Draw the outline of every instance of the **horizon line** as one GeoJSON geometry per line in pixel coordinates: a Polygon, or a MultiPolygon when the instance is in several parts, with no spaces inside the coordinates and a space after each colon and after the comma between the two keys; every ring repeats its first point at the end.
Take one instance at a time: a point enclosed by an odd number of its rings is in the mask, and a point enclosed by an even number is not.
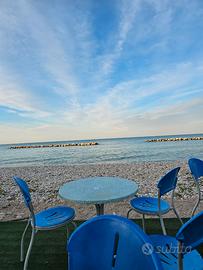
{"type": "Polygon", "coordinates": [[[82,141],[86,141],[91,140],[95,141],[96,140],[101,140],[118,139],[124,139],[139,138],[154,137],[179,136],[185,135],[183,136],[194,135],[203,135],[203,132],[199,132],[201,133],[190,133],[174,134],[156,135],[139,136],[135,136],[117,137],[113,137],[97,138],[79,139],[55,140],[57,141],[53,140],[43,141],[24,142],[6,143],[0,143],[0,147],[2,145],[9,145],[26,144],[44,143],[63,142],[82,141]]]}

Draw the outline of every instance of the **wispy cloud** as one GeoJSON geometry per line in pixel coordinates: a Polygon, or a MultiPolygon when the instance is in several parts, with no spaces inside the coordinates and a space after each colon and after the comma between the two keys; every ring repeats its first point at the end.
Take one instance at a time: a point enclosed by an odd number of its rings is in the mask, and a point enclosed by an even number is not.
{"type": "MultiPolygon", "coordinates": [[[[0,3],[0,107],[3,112],[0,118],[5,119],[7,114],[11,115],[18,116],[20,120],[30,121],[30,127],[34,117],[36,121],[27,131],[27,136],[33,132],[39,140],[51,139],[53,135],[57,139],[80,138],[110,136],[146,135],[155,131],[171,129],[175,116],[177,124],[174,128],[174,132],[182,129],[181,124],[188,117],[193,116],[197,125],[202,121],[196,112],[201,110],[201,103],[203,84],[202,74],[203,68],[203,55],[202,51],[203,41],[199,38],[202,34],[203,24],[201,19],[203,14],[203,7],[201,1],[196,0],[192,1],[146,0],[124,1],[62,1],[59,6],[58,1],[31,1],[21,0],[14,2],[9,0],[0,3]],[[166,116],[168,119],[166,127],[166,116]]],[[[187,125],[188,132],[196,131],[194,122],[187,125]]],[[[19,128],[14,126],[15,130],[19,128]]]]}
{"type": "Polygon", "coordinates": [[[38,106],[37,105],[37,101],[35,97],[26,89],[26,90],[22,88],[21,84],[19,84],[18,80],[16,77],[15,79],[13,75],[6,74],[1,68],[0,71],[0,106],[2,106],[6,108],[10,113],[15,113],[24,116],[34,118],[43,118],[49,116],[50,116],[50,112],[46,111],[45,111],[38,106]]]}
{"type": "MultiPolygon", "coordinates": [[[[169,69],[159,73],[152,74],[147,78],[140,78],[140,79],[123,82],[110,89],[106,94],[98,98],[97,102],[83,107],[79,107],[74,110],[68,111],[64,114],[64,122],[72,123],[72,126],[86,127],[90,127],[97,130],[105,128],[105,130],[114,129],[114,130],[131,129],[126,124],[129,118],[140,119],[150,119],[161,118],[173,115],[179,117],[180,114],[185,114],[187,115],[190,109],[196,106],[200,106],[203,102],[198,97],[203,97],[202,84],[203,82],[201,78],[202,74],[202,67],[201,63],[194,65],[190,63],[184,63],[175,67],[173,66],[169,69]],[[187,85],[191,85],[194,84],[193,88],[188,89],[187,85]],[[197,89],[196,82],[197,80],[200,85],[197,89]]],[[[164,125],[165,118],[162,124],[164,125]]]]}
{"type": "Polygon", "coordinates": [[[119,20],[117,34],[114,39],[112,48],[111,48],[110,52],[109,52],[107,47],[106,52],[106,53],[100,57],[99,58],[101,68],[99,72],[99,76],[103,78],[104,77],[108,75],[111,75],[112,70],[113,72],[113,67],[116,61],[120,56],[122,52],[123,48],[124,45],[128,37],[128,35],[134,24],[135,18],[136,18],[136,14],[138,11],[141,5],[139,0],[134,0],[136,1],[123,1],[119,2],[118,10],[119,14],[118,16],[119,20]]]}
{"type": "MultiPolygon", "coordinates": [[[[50,23],[42,13],[36,9],[35,5],[28,1],[21,1],[20,9],[22,13],[21,15],[24,19],[27,26],[27,31],[30,32],[32,38],[34,43],[34,48],[36,56],[40,58],[40,65],[43,66],[50,76],[52,80],[57,84],[54,90],[63,95],[74,95],[74,93],[78,91],[78,84],[77,80],[72,72],[71,63],[73,63],[73,59],[70,59],[71,55],[66,53],[57,35],[49,23],[50,23]]],[[[65,33],[69,35],[69,39],[71,43],[71,38],[70,33],[65,33]]]]}
{"type": "MultiPolygon", "coordinates": [[[[15,47],[18,38],[22,46],[21,50],[29,51],[32,55],[30,65],[30,69],[42,68],[49,78],[53,85],[50,90],[53,90],[64,97],[75,100],[80,89],[80,74],[77,74],[77,68],[81,63],[86,64],[92,48],[89,30],[88,16],[76,10],[77,6],[72,6],[66,16],[67,16],[66,21],[69,25],[63,24],[64,22],[59,19],[58,20],[51,20],[47,13],[46,16],[38,4],[32,1],[27,1],[21,0],[16,3],[5,3],[4,9],[5,13],[2,15],[1,20],[2,24],[0,33],[4,34],[4,40],[8,40],[5,32],[9,30],[11,34],[9,42],[15,55],[19,50],[19,46],[15,47]],[[38,60],[37,64],[33,65],[33,58],[38,60]],[[15,12],[12,11],[15,7],[15,12]],[[54,25],[56,21],[58,24],[54,25]],[[79,60],[78,54],[81,58],[79,60]]],[[[5,44],[5,46],[1,48],[3,52],[8,44],[5,44]]],[[[59,9],[58,12],[65,12],[59,9]]],[[[54,12],[54,6],[52,11],[50,12],[54,12]]]]}

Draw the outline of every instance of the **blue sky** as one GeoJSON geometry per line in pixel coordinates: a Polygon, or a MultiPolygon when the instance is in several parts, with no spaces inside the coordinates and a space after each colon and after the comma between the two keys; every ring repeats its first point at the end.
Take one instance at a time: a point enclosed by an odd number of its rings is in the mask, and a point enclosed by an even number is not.
{"type": "Polygon", "coordinates": [[[198,0],[110,0],[93,1],[61,0],[16,0],[1,0],[0,5],[0,143],[97,138],[194,133],[203,133],[203,0],[198,0]]]}

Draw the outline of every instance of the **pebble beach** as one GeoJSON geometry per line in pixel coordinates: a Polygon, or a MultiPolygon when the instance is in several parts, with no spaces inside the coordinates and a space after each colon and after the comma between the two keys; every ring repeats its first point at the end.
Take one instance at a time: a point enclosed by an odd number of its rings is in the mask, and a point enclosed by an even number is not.
{"type": "MultiPolygon", "coordinates": [[[[12,180],[12,176],[16,175],[26,180],[29,186],[34,207],[36,212],[51,206],[60,205],[68,205],[75,208],[76,212],[76,219],[88,219],[96,214],[94,205],[87,205],[64,201],[58,197],[58,191],[61,185],[69,181],[81,178],[95,176],[116,176],[133,180],[139,185],[138,196],[144,195],[157,196],[156,184],[162,175],[173,168],[179,166],[181,167],[176,191],[175,202],[176,207],[181,217],[189,217],[196,200],[197,200],[195,185],[186,162],[177,161],[171,162],[153,162],[131,163],[110,163],[85,165],[43,166],[21,167],[12,167],[0,168],[0,220],[2,221],[23,219],[28,217],[28,211],[24,205],[23,199],[19,190],[12,180]]],[[[129,199],[122,201],[105,205],[105,213],[114,213],[125,216],[130,206],[129,199]]],[[[139,218],[140,214],[132,213],[132,218],[139,218]]],[[[174,217],[174,213],[170,212],[165,217],[174,217]]],[[[198,210],[203,210],[203,206],[201,204],[198,210]]],[[[165,199],[170,200],[170,196],[166,196],[165,199]]]]}

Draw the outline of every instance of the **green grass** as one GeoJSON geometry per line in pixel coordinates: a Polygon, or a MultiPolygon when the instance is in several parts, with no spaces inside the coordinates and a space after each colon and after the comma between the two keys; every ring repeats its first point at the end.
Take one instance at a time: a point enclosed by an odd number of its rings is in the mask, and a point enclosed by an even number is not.
{"type": "MultiPolygon", "coordinates": [[[[67,262],[66,247],[66,230],[64,227],[56,230],[50,231],[42,231],[37,233],[30,257],[28,270],[32,270],[59,270],[66,269],[67,262]]],[[[21,221],[15,221],[11,222],[0,222],[0,270],[18,270],[23,269],[23,263],[20,263],[20,243],[21,235],[25,227],[26,223],[21,221]]],[[[167,231],[169,235],[175,235],[180,225],[176,219],[165,219],[167,231]]],[[[161,233],[159,221],[156,219],[147,219],[147,233],[161,233]]],[[[29,243],[30,237],[30,231],[28,231],[25,240],[26,247],[29,243]]],[[[135,220],[136,224],[141,224],[141,220],[135,220]]],[[[79,225],[80,221],[77,221],[77,225],[79,225]]],[[[203,250],[201,247],[201,253],[203,250]]],[[[73,228],[71,226],[71,231],[73,228]]]]}

